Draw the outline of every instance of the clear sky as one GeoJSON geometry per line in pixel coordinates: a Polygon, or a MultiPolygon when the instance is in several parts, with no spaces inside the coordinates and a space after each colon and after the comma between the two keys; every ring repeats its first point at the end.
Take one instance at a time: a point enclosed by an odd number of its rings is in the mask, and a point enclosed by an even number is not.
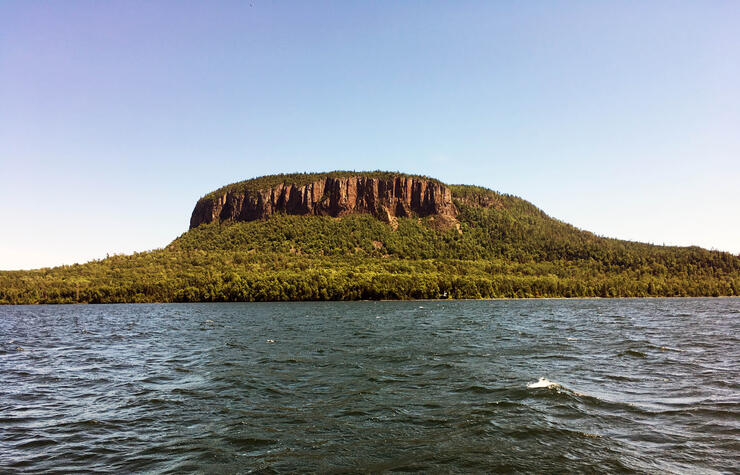
{"type": "Polygon", "coordinates": [[[2,1],[0,9],[0,269],[37,268],[162,247],[186,230],[196,199],[219,186],[251,177],[279,172],[383,169],[430,175],[449,183],[475,184],[526,198],[556,218],[605,236],[663,244],[696,245],[740,254],[740,3],[736,1],[560,2],[308,1],[248,0],[236,2],[134,1],[2,1]]]}

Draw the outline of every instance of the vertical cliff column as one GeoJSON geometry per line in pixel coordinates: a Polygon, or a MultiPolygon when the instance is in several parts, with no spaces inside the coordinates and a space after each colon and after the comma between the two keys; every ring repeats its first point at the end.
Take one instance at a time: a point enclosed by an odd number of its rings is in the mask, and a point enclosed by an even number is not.
{"type": "Polygon", "coordinates": [[[378,195],[378,183],[374,178],[359,177],[356,179],[357,185],[357,208],[373,214],[377,214],[378,208],[376,198],[378,195]]]}
{"type": "Polygon", "coordinates": [[[266,218],[277,212],[302,215],[317,215],[342,216],[355,213],[369,213],[388,222],[393,217],[425,216],[437,214],[455,221],[457,211],[451,199],[451,190],[438,182],[405,176],[395,176],[387,178],[380,178],[358,175],[340,177],[329,177],[301,185],[285,182],[257,190],[249,188],[217,192],[210,197],[199,200],[192,213],[190,223],[191,229],[203,223],[231,221],[247,221],[266,218]]]}

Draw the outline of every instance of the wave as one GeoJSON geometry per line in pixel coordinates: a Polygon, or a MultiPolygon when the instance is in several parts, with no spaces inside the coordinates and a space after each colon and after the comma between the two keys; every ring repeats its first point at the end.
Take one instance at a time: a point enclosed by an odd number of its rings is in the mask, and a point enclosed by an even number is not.
{"type": "Polygon", "coordinates": [[[559,383],[551,381],[544,377],[540,377],[538,381],[527,385],[527,389],[546,389],[555,390],[559,393],[565,393],[573,396],[589,398],[601,402],[605,402],[598,398],[582,393],[573,390],[559,383]]]}
{"type": "Polygon", "coordinates": [[[528,384],[527,387],[529,389],[546,388],[551,389],[563,388],[560,384],[553,382],[541,376],[537,382],[528,384]]]}
{"type": "MultiPolygon", "coordinates": [[[[559,399],[563,398],[571,403],[580,404],[584,404],[590,407],[602,410],[636,413],[641,415],[650,416],[660,413],[667,412],[663,409],[656,409],[647,407],[643,404],[617,400],[604,397],[604,395],[597,396],[576,391],[560,383],[542,377],[536,382],[530,383],[525,387],[530,390],[547,390],[539,393],[538,397],[554,398],[559,399]]],[[[680,409],[686,411],[685,406],[680,409]]]]}

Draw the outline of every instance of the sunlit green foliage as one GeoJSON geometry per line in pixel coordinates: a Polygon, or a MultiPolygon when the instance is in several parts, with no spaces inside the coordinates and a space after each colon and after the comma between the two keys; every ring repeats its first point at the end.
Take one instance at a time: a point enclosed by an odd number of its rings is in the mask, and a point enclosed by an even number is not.
{"type": "Polygon", "coordinates": [[[264,221],[202,225],[180,236],[165,249],[125,256],[115,256],[86,264],[28,271],[0,272],[0,303],[28,303],[329,300],[438,298],[446,293],[452,298],[543,297],[612,297],[740,295],[740,257],[693,247],[663,247],[599,237],[551,218],[525,200],[473,187],[451,186],[462,230],[440,228],[432,218],[399,218],[397,229],[366,214],[341,218],[275,215],[264,221]]]}

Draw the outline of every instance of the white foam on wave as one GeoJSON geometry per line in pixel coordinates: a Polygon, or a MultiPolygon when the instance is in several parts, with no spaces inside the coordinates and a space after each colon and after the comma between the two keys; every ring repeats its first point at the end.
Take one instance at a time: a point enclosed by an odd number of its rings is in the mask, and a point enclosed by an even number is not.
{"type": "Polygon", "coordinates": [[[551,381],[543,377],[541,377],[537,382],[528,384],[527,388],[533,389],[540,388],[553,388],[559,386],[558,384],[551,381]]]}
{"type": "Polygon", "coordinates": [[[541,377],[537,382],[531,383],[527,385],[527,388],[532,389],[544,388],[557,390],[559,392],[566,392],[573,395],[581,397],[589,397],[588,395],[580,392],[575,391],[559,383],[548,380],[547,378],[541,377]]]}

